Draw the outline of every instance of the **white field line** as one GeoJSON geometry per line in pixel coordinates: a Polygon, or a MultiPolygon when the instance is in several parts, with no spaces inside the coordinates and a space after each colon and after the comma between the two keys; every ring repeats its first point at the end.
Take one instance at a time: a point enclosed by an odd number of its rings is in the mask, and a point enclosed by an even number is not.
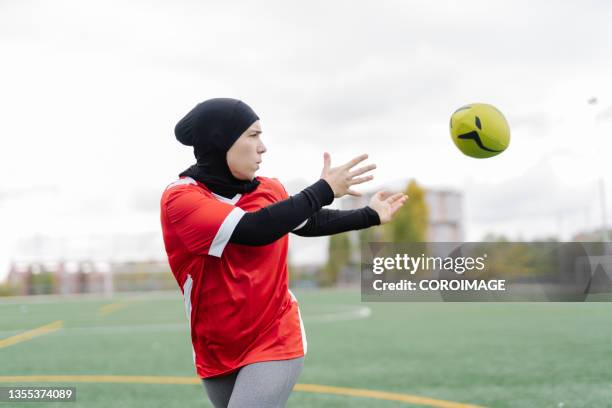
{"type": "Polygon", "coordinates": [[[322,323],[344,321],[355,320],[367,318],[371,316],[372,312],[370,308],[366,306],[344,306],[347,310],[331,313],[310,316],[304,316],[305,323],[322,323]]]}
{"type": "MultiPolygon", "coordinates": [[[[147,332],[188,331],[187,323],[163,323],[159,324],[118,325],[98,326],[63,327],[62,331],[55,334],[56,336],[67,335],[82,335],[106,333],[122,333],[147,332]]],[[[372,313],[370,308],[365,306],[349,306],[347,310],[332,313],[318,314],[304,317],[305,323],[324,323],[354,320],[368,318],[372,313]]],[[[7,337],[18,334],[24,330],[0,331],[0,338],[7,337]]]]}

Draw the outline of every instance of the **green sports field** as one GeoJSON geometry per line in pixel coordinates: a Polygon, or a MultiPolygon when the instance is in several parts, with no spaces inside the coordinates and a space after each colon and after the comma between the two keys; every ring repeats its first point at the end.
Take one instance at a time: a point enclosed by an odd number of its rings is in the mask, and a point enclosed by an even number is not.
{"type": "MultiPolygon", "coordinates": [[[[288,407],[460,407],[464,404],[492,407],[612,407],[612,303],[361,303],[359,290],[296,290],[308,338],[308,352],[305,368],[289,401],[288,407]]],[[[77,403],[37,403],[36,406],[103,407],[210,407],[202,388],[195,377],[181,294],[177,292],[125,296],[61,299],[56,298],[0,300],[0,385],[72,385],[77,387],[77,403]]],[[[33,406],[30,402],[12,406],[33,406]]]]}

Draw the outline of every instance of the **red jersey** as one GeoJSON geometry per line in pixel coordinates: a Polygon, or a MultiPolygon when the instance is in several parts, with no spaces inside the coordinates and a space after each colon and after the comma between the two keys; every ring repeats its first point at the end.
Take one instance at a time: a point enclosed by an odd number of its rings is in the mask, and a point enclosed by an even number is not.
{"type": "Polygon", "coordinates": [[[262,361],[291,359],[304,356],[308,348],[297,301],[288,288],[287,254],[288,248],[287,234],[269,245],[251,246],[228,243],[233,231],[245,212],[252,212],[289,197],[278,179],[259,177],[260,183],[254,191],[229,199],[214,194],[203,184],[189,177],[183,177],[168,186],[161,197],[161,222],[165,247],[171,269],[184,295],[185,308],[189,322],[196,372],[202,378],[229,373],[245,365],[262,361]]]}

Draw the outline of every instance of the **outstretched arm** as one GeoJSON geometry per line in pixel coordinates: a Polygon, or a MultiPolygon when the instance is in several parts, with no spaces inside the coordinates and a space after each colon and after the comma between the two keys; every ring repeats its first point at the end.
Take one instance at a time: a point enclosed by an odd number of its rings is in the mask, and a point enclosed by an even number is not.
{"type": "Polygon", "coordinates": [[[362,208],[353,210],[344,210],[322,209],[313,214],[304,225],[292,231],[296,235],[308,237],[331,235],[352,230],[357,230],[367,228],[381,223],[377,212],[370,207],[367,206],[362,208]]]}
{"type": "Polygon", "coordinates": [[[331,160],[329,154],[324,153],[324,167],[321,175],[321,179],[301,192],[282,201],[270,205],[254,212],[244,213],[234,229],[228,242],[246,245],[255,246],[267,245],[287,234],[318,211],[324,206],[330,204],[335,197],[340,197],[346,194],[355,195],[360,194],[350,189],[353,185],[362,183],[371,180],[372,176],[358,177],[368,171],[374,169],[374,165],[367,166],[351,171],[352,167],[366,159],[368,155],[361,155],[341,166],[331,168],[331,160]]]}
{"type": "Polygon", "coordinates": [[[312,237],[316,236],[331,235],[347,231],[363,229],[376,225],[383,224],[390,221],[395,214],[407,200],[407,196],[401,193],[391,195],[390,193],[382,191],[373,196],[368,206],[354,210],[338,210],[322,209],[313,214],[303,226],[299,226],[293,231],[296,235],[312,237]]]}
{"type": "Polygon", "coordinates": [[[266,245],[273,242],[286,234],[325,205],[329,205],[334,200],[334,193],[326,180],[321,179],[299,193],[284,200],[260,209],[259,211],[245,213],[236,226],[228,242],[254,246],[266,245]]]}

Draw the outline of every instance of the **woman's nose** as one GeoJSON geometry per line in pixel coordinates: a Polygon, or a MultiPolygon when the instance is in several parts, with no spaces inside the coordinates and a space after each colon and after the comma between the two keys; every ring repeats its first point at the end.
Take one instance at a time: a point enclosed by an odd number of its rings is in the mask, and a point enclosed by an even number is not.
{"type": "Polygon", "coordinates": [[[266,146],[262,143],[261,143],[258,149],[258,152],[261,154],[265,153],[267,150],[266,146]]]}

